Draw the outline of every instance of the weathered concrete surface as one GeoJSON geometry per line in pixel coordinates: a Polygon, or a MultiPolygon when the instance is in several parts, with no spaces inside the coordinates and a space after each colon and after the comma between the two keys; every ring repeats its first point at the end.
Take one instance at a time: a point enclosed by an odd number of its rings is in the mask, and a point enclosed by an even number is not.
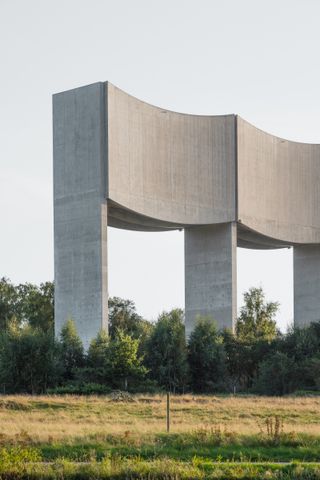
{"type": "Polygon", "coordinates": [[[275,247],[279,245],[279,241],[285,242],[289,245],[300,244],[320,244],[320,145],[297,143],[273,136],[254,127],[237,116],[238,172],[238,217],[245,226],[257,233],[274,239],[273,243],[275,247]]]}
{"type": "Polygon", "coordinates": [[[107,328],[107,204],[105,198],[105,147],[104,92],[103,84],[100,83],[55,95],[53,99],[53,119],[54,129],[53,136],[54,158],[54,223],[55,263],[55,328],[57,336],[68,318],[72,318],[76,323],[78,332],[86,347],[101,328],[107,328]]]}
{"type": "Polygon", "coordinates": [[[158,108],[138,100],[115,87],[109,83],[107,87],[108,95],[108,175],[109,181],[108,198],[117,204],[132,211],[162,222],[170,222],[174,224],[209,224],[235,221],[235,210],[236,179],[235,172],[235,115],[215,116],[202,116],[181,114],[158,108]]]}
{"type": "Polygon", "coordinates": [[[185,229],[185,315],[186,333],[188,337],[193,329],[198,315],[207,316],[216,321],[218,328],[233,328],[236,319],[237,309],[236,305],[237,295],[236,283],[237,271],[236,253],[237,245],[236,223],[223,224],[199,227],[193,227],[185,229]]]}
{"type": "Polygon", "coordinates": [[[294,321],[296,326],[301,327],[305,326],[311,323],[320,321],[320,246],[311,246],[302,246],[294,247],[294,321]]]}

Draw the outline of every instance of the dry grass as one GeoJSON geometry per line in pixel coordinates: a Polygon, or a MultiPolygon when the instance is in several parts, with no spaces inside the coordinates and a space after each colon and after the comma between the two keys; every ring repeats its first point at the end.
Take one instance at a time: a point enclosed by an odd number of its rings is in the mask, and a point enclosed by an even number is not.
{"type": "MultiPolygon", "coordinates": [[[[112,401],[110,397],[44,396],[39,397],[25,396],[0,396],[0,437],[7,440],[26,435],[38,442],[55,441],[71,441],[76,438],[95,437],[111,434],[152,434],[165,431],[166,396],[136,395],[133,402],[125,403],[112,401]]],[[[171,397],[171,409],[172,431],[177,433],[188,432],[203,428],[211,428],[217,425],[239,434],[252,434],[259,433],[259,427],[267,417],[277,415],[284,419],[284,431],[302,432],[314,435],[320,435],[320,398],[301,397],[283,398],[258,397],[250,396],[246,397],[200,396],[185,395],[171,397]]]]}

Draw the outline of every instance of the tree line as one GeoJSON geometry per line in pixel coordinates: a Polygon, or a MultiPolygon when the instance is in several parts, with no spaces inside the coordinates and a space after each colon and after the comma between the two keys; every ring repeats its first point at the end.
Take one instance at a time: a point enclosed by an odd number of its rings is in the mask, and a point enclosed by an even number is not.
{"type": "Polygon", "coordinates": [[[142,318],[137,312],[133,302],[116,297],[109,298],[109,333],[102,331],[92,340],[89,349],[85,351],[72,319],[67,320],[58,339],[54,337],[54,285],[49,281],[38,286],[31,284],[14,285],[7,279],[3,277],[0,281],[0,390],[4,393],[107,393],[115,389],[122,389],[134,392],[152,392],[168,390],[177,393],[191,392],[198,393],[235,393],[241,392],[271,395],[283,395],[302,390],[315,391],[320,389],[320,321],[304,328],[289,328],[285,334],[277,330],[275,318],[279,305],[275,302],[267,302],[262,288],[252,288],[246,293],[234,333],[229,330],[219,331],[213,319],[205,317],[198,318],[189,339],[185,339],[184,314],[181,309],[175,309],[161,314],[156,322],[152,323],[142,318]]]}

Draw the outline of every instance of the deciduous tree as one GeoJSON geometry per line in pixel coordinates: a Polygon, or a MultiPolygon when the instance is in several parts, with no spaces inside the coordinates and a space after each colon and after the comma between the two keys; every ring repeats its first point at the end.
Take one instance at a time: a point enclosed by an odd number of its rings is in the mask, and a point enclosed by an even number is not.
{"type": "Polygon", "coordinates": [[[0,384],[2,384],[6,392],[19,393],[23,393],[27,392],[33,394],[46,392],[47,388],[54,385],[58,380],[59,375],[57,346],[53,335],[38,328],[34,328],[28,325],[20,326],[13,320],[8,326],[7,330],[0,335],[0,384]]]}
{"type": "Polygon", "coordinates": [[[193,391],[202,393],[223,390],[225,387],[225,383],[227,375],[226,364],[226,355],[224,349],[222,336],[218,332],[215,324],[213,320],[207,317],[200,317],[197,321],[196,325],[190,336],[188,347],[188,355],[191,387],[193,391]]]}
{"type": "Polygon", "coordinates": [[[139,340],[133,338],[120,329],[115,332],[115,336],[110,343],[109,348],[109,356],[113,382],[118,382],[123,384],[125,391],[128,387],[128,381],[131,379],[142,379],[148,371],[142,363],[143,358],[138,355],[139,340]]]}
{"type": "Polygon", "coordinates": [[[187,362],[187,351],[183,318],[183,311],[180,309],[175,309],[170,312],[161,314],[150,337],[148,344],[147,364],[150,369],[152,378],[158,382],[158,384],[173,392],[180,391],[184,391],[187,383],[187,373],[188,369],[187,362]]]}
{"type": "Polygon", "coordinates": [[[236,334],[239,339],[245,341],[266,340],[270,341],[276,337],[277,333],[276,323],[274,318],[279,307],[279,302],[266,302],[264,293],[262,288],[250,288],[249,291],[244,294],[244,304],[241,309],[239,317],[236,324],[236,334]]]}

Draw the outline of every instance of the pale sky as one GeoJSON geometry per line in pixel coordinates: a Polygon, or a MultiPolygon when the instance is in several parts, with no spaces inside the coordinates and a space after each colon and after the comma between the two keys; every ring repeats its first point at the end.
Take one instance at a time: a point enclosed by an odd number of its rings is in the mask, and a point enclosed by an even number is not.
{"type": "MultiPolygon", "coordinates": [[[[263,130],[288,139],[306,142],[320,143],[319,117],[320,105],[320,0],[123,0],[0,0],[0,219],[0,276],[7,276],[15,282],[40,282],[53,279],[52,133],[51,108],[51,94],[94,82],[107,80],[140,99],[170,110],[199,114],[215,114],[236,113],[263,130]]],[[[134,299],[139,313],[153,320],[162,310],[184,305],[183,232],[155,233],[128,232],[109,228],[109,294],[134,299]]],[[[251,286],[263,286],[269,300],[276,300],[282,303],[277,322],[283,330],[292,320],[292,250],[258,251],[238,249],[238,297],[240,306],[243,292],[251,286]]]]}

